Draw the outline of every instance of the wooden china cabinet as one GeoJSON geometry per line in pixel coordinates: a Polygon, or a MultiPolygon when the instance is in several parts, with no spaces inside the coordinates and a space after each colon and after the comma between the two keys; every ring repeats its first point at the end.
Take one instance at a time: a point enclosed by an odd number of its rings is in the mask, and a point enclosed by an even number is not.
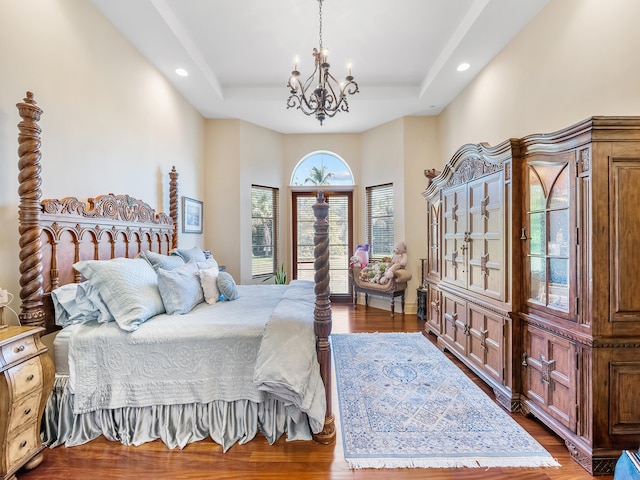
{"type": "Polygon", "coordinates": [[[522,368],[523,372],[522,411],[535,415],[563,438],[574,459],[592,474],[611,474],[622,449],[637,449],[640,444],[640,257],[636,249],[640,226],[640,117],[594,117],[553,134],[528,136],[522,139],[524,200],[521,221],[523,300],[520,313],[523,323],[522,368]]]}
{"type": "Polygon", "coordinates": [[[640,256],[636,249],[640,235],[640,117],[593,117],[560,131],[512,139],[497,146],[464,145],[423,194],[427,202],[427,317],[424,329],[438,336],[438,344],[453,353],[492,386],[500,403],[507,409],[533,415],[563,438],[574,459],[593,475],[611,474],[622,449],[637,449],[640,444],[640,256]]]}
{"type": "Polygon", "coordinates": [[[518,323],[513,321],[514,301],[518,299],[518,293],[514,286],[514,250],[519,249],[519,243],[514,243],[512,223],[510,217],[519,204],[515,202],[519,179],[513,170],[513,156],[518,154],[517,142],[508,141],[494,147],[470,144],[461,147],[424,193],[427,202],[428,242],[426,282],[428,291],[426,330],[437,335],[440,347],[450,351],[492,386],[499,402],[510,411],[518,408],[519,370],[513,369],[513,338],[520,335],[518,323]]]}

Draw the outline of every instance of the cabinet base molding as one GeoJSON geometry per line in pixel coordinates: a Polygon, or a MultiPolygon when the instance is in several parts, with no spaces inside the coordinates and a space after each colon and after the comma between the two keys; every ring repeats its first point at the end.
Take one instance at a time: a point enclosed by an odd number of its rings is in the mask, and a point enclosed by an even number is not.
{"type": "Polygon", "coordinates": [[[601,456],[591,455],[582,451],[569,440],[565,440],[565,444],[571,455],[571,457],[593,476],[613,475],[616,463],[619,457],[619,454],[605,455],[601,456]]]}
{"type": "Polygon", "coordinates": [[[522,411],[522,407],[520,397],[518,394],[513,394],[509,395],[502,391],[495,388],[493,388],[494,394],[499,404],[508,411],[516,413],[522,411]]]}

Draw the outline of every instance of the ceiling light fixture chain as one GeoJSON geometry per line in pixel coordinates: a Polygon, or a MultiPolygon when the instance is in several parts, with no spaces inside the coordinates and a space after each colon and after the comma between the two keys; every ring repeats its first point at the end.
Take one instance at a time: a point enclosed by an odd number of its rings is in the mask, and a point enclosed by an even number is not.
{"type": "Polygon", "coordinates": [[[290,90],[290,95],[287,101],[287,108],[295,107],[308,116],[314,115],[322,125],[326,117],[334,117],[338,111],[349,112],[349,107],[346,95],[352,95],[359,92],[358,85],[351,74],[351,64],[347,64],[347,74],[345,83],[339,83],[329,71],[330,65],[328,61],[328,49],[323,49],[322,25],[322,4],[324,0],[319,0],[319,49],[313,48],[315,67],[313,72],[304,83],[300,83],[297,59],[287,85],[290,90]],[[317,73],[317,86],[312,87],[317,73]]]}

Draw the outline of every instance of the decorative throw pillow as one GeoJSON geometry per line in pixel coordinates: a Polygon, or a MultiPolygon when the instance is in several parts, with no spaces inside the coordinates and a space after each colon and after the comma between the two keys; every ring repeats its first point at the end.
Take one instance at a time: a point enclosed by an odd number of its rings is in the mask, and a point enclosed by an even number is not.
{"type": "Polygon", "coordinates": [[[198,273],[205,300],[209,304],[216,304],[220,296],[220,292],[217,284],[219,273],[219,268],[216,266],[204,269],[200,269],[198,273]]]}
{"type": "Polygon", "coordinates": [[[191,260],[197,262],[202,262],[206,260],[204,252],[200,247],[195,246],[189,249],[176,249],[171,252],[171,255],[175,255],[179,256],[186,262],[191,260]]]}
{"type": "Polygon", "coordinates": [[[229,273],[225,272],[220,272],[218,275],[217,285],[221,295],[225,297],[226,300],[234,300],[238,298],[238,292],[236,284],[233,278],[229,273]]]}
{"type": "Polygon", "coordinates": [[[150,251],[144,251],[139,253],[139,257],[144,258],[157,272],[159,268],[166,270],[172,270],[179,267],[185,265],[185,261],[181,256],[177,255],[165,255],[150,251]]]}
{"type": "Polygon", "coordinates": [[[199,269],[206,269],[214,267],[218,269],[219,269],[219,266],[216,260],[211,256],[204,261],[198,262],[197,262],[199,269]]]}
{"type": "Polygon", "coordinates": [[[73,265],[93,286],[97,288],[102,298],[121,329],[128,331],[134,331],[144,322],[153,316],[166,312],[158,288],[158,278],[156,273],[146,260],[142,259],[115,258],[110,260],[94,260],[80,261],[73,265]]]}
{"type": "Polygon", "coordinates": [[[183,314],[187,313],[198,304],[204,301],[204,297],[198,276],[198,267],[195,262],[191,261],[182,266],[172,270],[158,269],[158,286],[163,303],[168,314],[183,314]]]}

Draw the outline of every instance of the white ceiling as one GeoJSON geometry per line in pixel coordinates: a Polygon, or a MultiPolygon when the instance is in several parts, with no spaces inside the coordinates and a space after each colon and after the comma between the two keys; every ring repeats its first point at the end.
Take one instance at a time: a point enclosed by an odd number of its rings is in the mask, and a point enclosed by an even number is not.
{"type": "Polygon", "coordinates": [[[113,25],[147,58],[205,118],[238,118],[283,133],[345,133],[362,132],[397,118],[414,115],[437,115],[538,12],[549,0],[323,0],[323,44],[330,49],[331,73],[338,79],[345,78],[347,61],[352,61],[352,72],[361,92],[348,98],[350,113],[340,112],[320,126],[318,121],[286,106],[289,91],[286,84],[297,55],[302,79],[313,72],[313,48],[319,46],[318,0],[91,0],[113,25]],[[472,68],[462,73],[456,71],[457,64],[469,62],[472,68]],[[190,76],[182,77],[175,74],[176,67],[186,68],[190,76]]]}

